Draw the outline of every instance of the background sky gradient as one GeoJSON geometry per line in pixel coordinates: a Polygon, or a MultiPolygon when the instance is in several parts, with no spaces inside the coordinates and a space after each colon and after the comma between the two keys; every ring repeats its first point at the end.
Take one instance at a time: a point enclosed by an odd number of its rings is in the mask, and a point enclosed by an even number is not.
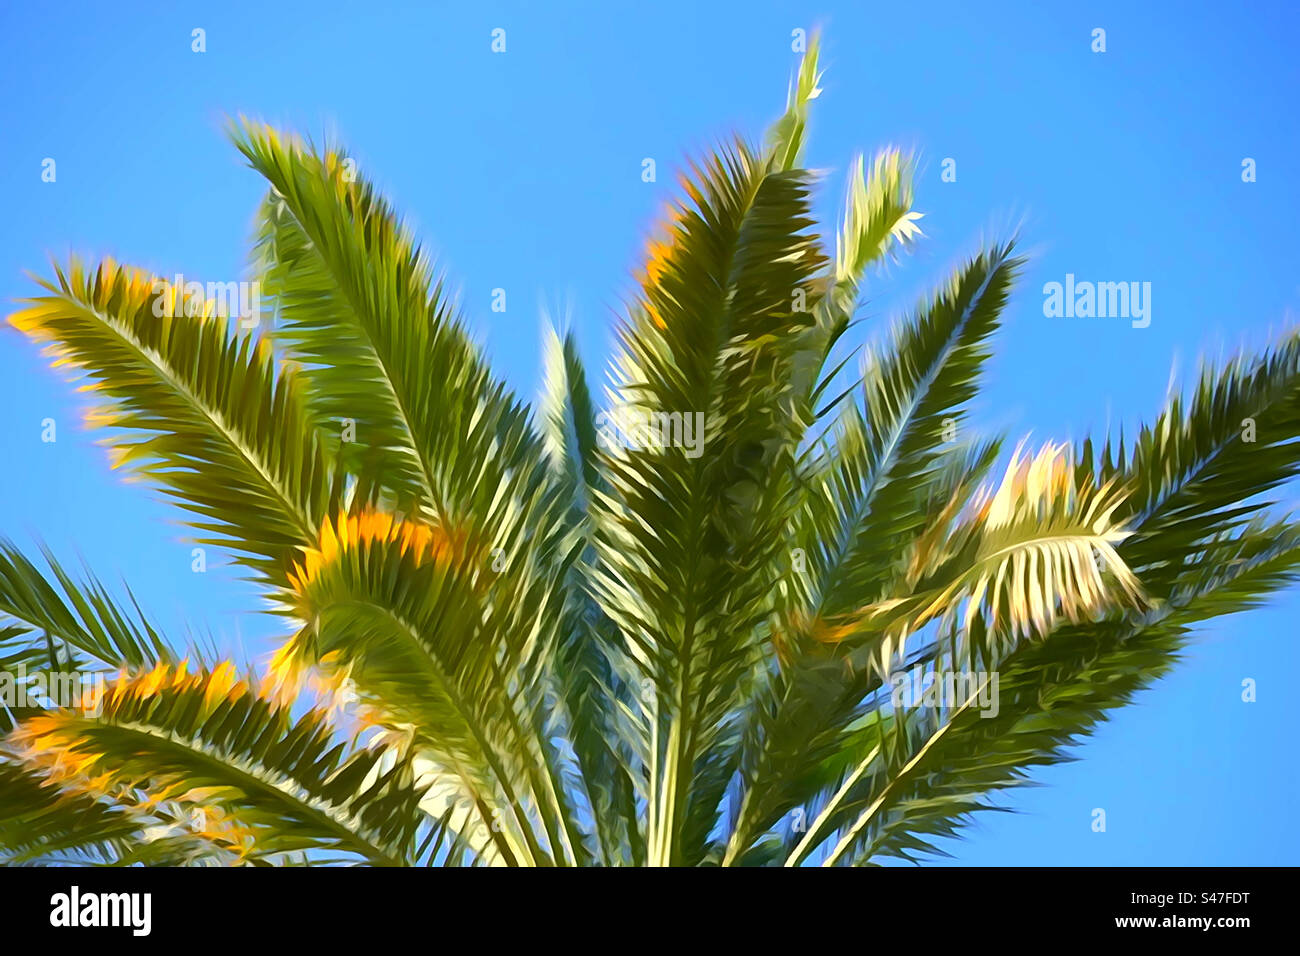
{"type": "MultiPolygon", "coordinates": [[[[435,251],[495,367],[525,396],[538,392],[540,307],[570,312],[593,378],[600,375],[632,269],[682,161],[735,131],[756,139],[780,111],[792,69],[791,30],[825,27],[823,94],[816,106],[807,163],[828,173],[819,204],[824,222],[836,216],[851,155],[893,143],[918,152],[917,204],[928,239],[869,285],[858,337],[875,336],[984,238],[1019,232],[1032,258],[1006,315],[971,426],[1035,439],[1078,438],[1154,418],[1176,366],[1185,378],[1199,357],[1263,345],[1300,307],[1300,131],[1295,112],[1300,7],[1292,3],[1041,3],[691,2],[336,3],[36,4],[0,0],[0,295],[7,303],[34,291],[24,270],[45,271],[48,254],[109,254],[163,274],[223,281],[241,278],[260,183],[222,136],[223,116],[243,112],[317,135],[336,134],[435,251]],[[1044,319],[1041,287],[1069,273],[1081,280],[1152,282],[1152,325],[1136,330],[1124,319],[1044,319]],[[1257,160],[1258,182],[1241,182],[1242,158],[1257,160]],[[491,312],[491,289],[507,289],[507,312],[491,312]],[[490,32],[507,30],[507,53],[490,52],[490,32]],[[641,182],[644,157],[658,162],[658,183],[641,182]],[[1107,53],[1090,51],[1093,28],[1107,30],[1107,53]],[[207,53],[190,51],[194,27],[206,29],[207,53]],[[57,182],[41,182],[43,158],[57,160],[57,182]],[[957,160],[957,182],[939,179],[945,157],[957,160]]],[[[1017,814],[986,814],[948,847],[960,864],[1300,864],[1293,680],[1300,680],[1299,594],[1289,593],[1262,610],[1210,623],[1175,673],[1143,694],[1078,751],[1083,761],[1035,773],[1042,786],[1003,798],[1017,814]],[[1258,681],[1258,703],[1240,701],[1242,679],[1258,681]],[[1091,832],[1095,807],[1107,810],[1107,833],[1091,832]]],[[[0,337],[0,529],[31,553],[42,539],[63,559],[82,558],[111,584],[127,580],[152,618],[181,640],[188,633],[255,660],[278,634],[276,619],[257,613],[257,593],[218,554],[196,575],[177,513],[146,485],[125,483],[80,420],[86,404],[20,335],[6,327],[0,337]],[[42,419],[57,420],[58,442],[41,443],[42,419]]]]}

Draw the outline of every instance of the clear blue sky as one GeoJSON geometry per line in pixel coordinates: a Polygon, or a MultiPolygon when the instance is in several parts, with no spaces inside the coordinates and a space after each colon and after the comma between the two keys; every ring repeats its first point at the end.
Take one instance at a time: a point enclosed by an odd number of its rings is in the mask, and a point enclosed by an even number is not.
{"type": "MultiPolygon", "coordinates": [[[[642,242],[682,157],[735,130],[756,137],[779,111],[796,58],[789,48],[793,28],[826,27],[824,96],[818,101],[808,162],[830,172],[822,212],[834,215],[851,154],[892,142],[918,150],[923,165],[917,193],[929,239],[873,287],[864,336],[921,293],[984,235],[1001,235],[1017,222],[1034,257],[1009,311],[974,424],[1044,438],[1077,436],[1154,416],[1177,358],[1186,371],[1199,354],[1264,343],[1300,306],[1300,125],[1296,121],[1298,11],[1291,3],[1033,3],[691,2],[338,3],[36,4],[3,0],[0,12],[0,299],[30,293],[24,273],[69,250],[112,255],[162,273],[237,279],[261,185],[221,137],[221,116],[242,111],[315,133],[335,131],[440,255],[495,366],[525,395],[538,388],[539,303],[570,302],[589,365],[599,369],[642,242]],[[1151,281],[1153,322],[1139,331],[1122,320],[1043,318],[1041,286],[1070,272],[1082,279],[1151,281]],[[659,183],[641,182],[642,158],[657,159],[659,183]],[[490,312],[492,288],[507,289],[507,313],[490,312]],[[507,53],[490,52],[490,31],[507,30],[507,53]],[[957,183],[940,182],[943,158],[957,159],[957,183]],[[1107,30],[1107,53],[1090,51],[1092,28],[1107,30]],[[1242,158],[1257,160],[1258,182],[1241,182],[1242,158]],[[190,52],[194,27],[206,29],[207,53],[190,52]],[[41,182],[43,158],[57,160],[57,182],[41,182]]],[[[987,816],[950,848],[960,862],[986,864],[1300,864],[1291,679],[1300,679],[1299,596],[1292,592],[1264,610],[1210,625],[1175,674],[1144,694],[1080,750],[1083,761],[1037,774],[1044,787],[1007,798],[1018,813],[987,816]],[[1258,680],[1258,703],[1239,701],[1245,677],[1258,680]],[[1108,832],[1091,832],[1092,808],[1107,809],[1108,832]]],[[[250,588],[224,566],[194,575],[183,529],[155,492],[110,474],[105,452],[80,424],[82,401],[15,331],[4,329],[0,352],[0,530],[30,548],[40,536],[69,559],[80,554],[109,581],[128,580],[155,618],[180,635],[186,626],[255,656],[275,631],[250,588]],[[57,419],[58,442],[40,443],[40,421],[57,419]]]]}

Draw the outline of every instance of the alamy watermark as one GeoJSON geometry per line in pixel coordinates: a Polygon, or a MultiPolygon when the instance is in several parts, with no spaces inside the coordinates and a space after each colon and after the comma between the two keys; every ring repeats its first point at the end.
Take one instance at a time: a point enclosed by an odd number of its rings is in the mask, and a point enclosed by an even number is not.
{"type": "Polygon", "coordinates": [[[687,458],[695,459],[702,455],[705,438],[705,414],[701,412],[656,412],[643,409],[629,408],[597,414],[596,421],[598,443],[607,450],[622,448],[657,451],[669,448],[683,448],[687,458]]]}
{"type": "Polygon", "coordinates": [[[106,680],[106,672],[78,671],[29,671],[20,662],[13,671],[0,671],[0,704],[10,709],[20,708],[63,709],[79,711],[91,717],[100,715],[106,680]]]}
{"type": "Polygon", "coordinates": [[[66,893],[57,893],[51,896],[49,924],[57,928],[129,928],[135,937],[149,936],[151,932],[152,894],[147,892],[82,892],[78,885],[72,885],[66,893]]]}
{"type": "Polygon", "coordinates": [[[181,312],[190,317],[204,315],[210,304],[212,313],[223,319],[237,317],[241,328],[248,329],[257,326],[260,316],[260,281],[207,282],[186,281],[182,274],[176,274],[171,281],[160,278],[154,280],[152,292],[157,296],[152,306],[155,317],[178,316],[181,312]]]}
{"type": "Polygon", "coordinates": [[[1067,273],[1064,283],[1048,282],[1043,287],[1044,298],[1043,315],[1050,318],[1131,318],[1132,328],[1147,328],[1151,320],[1151,282],[1108,282],[1076,281],[1073,273],[1067,273]]]}
{"type": "Polygon", "coordinates": [[[997,672],[967,671],[939,671],[919,665],[908,672],[896,672],[890,676],[891,702],[896,709],[922,707],[951,710],[968,706],[977,707],[981,717],[994,718],[1000,712],[999,693],[999,676],[997,672]]]}

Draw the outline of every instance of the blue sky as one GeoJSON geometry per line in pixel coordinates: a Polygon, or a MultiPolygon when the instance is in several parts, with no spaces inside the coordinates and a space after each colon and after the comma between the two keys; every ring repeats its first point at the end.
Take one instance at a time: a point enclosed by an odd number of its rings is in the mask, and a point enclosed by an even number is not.
{"type": "MultiPolygon", "coordinates": [[[[791,30],[825,27],[825,76],[807,162],[827,173],[819,211],[833,218],[851,155],[893,143],[918,151],[917,202],[927,236],[913,255],[872,281],[860,334],[870,337],[986,237],[1002,237],[1018,224],[1032,261],[1009,308],[972,425],[1042,438],[1074,438],[1154,417],[1175,366],[1269,340],[1300,308],[1300,126],[1294,122],[1298,12],[1288,3],[1070,4],[691,2],[634,3],[252,3],[3,5],[0,16],[0,184],[0,299],[31,293],[24,270],[43,270],[49,253],[111,254],[160,273],[239,278],[261,184],[222,138],[222,116],[240,111],[316,134],[335,133],[437,253],[494,365],[524,395],[537,393],[540,306],[567,303],[590,368],[600,370],[631,271],[681,160],[734,131],[756,138],[780,110],[792,68],[791,30]],[[1152,324],[1140,330],[1121,319],[1044,318],[1041,287],[1069,273],[1083,279],[1152,283],[1152,324]],[[491,312],[491,289],[507,289],[507,312],[491,312]],[[506,29],[506,53],[491,53],[491,30],[506,29]],[[205,29],[207,53],[191,52],[192,29],[205,29]],[[658,183],[641,181],[645,157],[657,161],[658,183]],[[943,159],[956,159],[957,182],[940,181],[943,159]],[[1256,160],[1257,182],[1241,182],[1243,158],[1256,160]],[[57,182],[41,182],[44,158],[56,159],[57,182]],[[1106,29],[1106,53],[1091,52],[1096,27],[1106,29]]],[[[1045,786],[1006,798],[1017,813],[986,816],[949,848],[963,864],[1298,864],[1291,678],[1300,678],[1295,592],[1261,611],[1210,624],[1176,673],[1144,694],[1080,750],[1083,761],[1036,774],[1045,786]],[[1242,679],[1258,680],[1258,703],[1240,702],[1242,679]],[[1107,833],[1090,829],[1095,807],[1107,810],[1107,833]]],[[[83,402],[14,330],[2,330],[0,348],[0,530],[30,549],[39,538],[113,582],[127,579],[153,617],[180,636],[187,628],[255,656],[277,631],[250,588],[215,555],[206,574],[193,574],[184,529],[156,492],[110,473],[105,452],[81,425],[83,402]],[[58,441],[40,442],[42,419],[57,420],[58,441]]]]}

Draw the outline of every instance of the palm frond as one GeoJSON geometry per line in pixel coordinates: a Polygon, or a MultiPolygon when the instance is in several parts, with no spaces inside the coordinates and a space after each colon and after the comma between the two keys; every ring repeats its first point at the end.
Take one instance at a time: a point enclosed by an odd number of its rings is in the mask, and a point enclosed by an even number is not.
{"type": "Polygon", "coordinates": [[[0,540],[0,622],[5,624],[4,638],[0,638],[0,652],[7,656],[19,652],[54,666],[73,663],[73,655],[83,655],[109,667],[138,667],[169,659],[171,651],[162,637],[141,614],[131,595],[132,608],[124,609],[114,600],[102,583],[92,577],[79,583],[47,549],[42,553],[59,588],[55,587],[38,567],[9,541],[0,540]]]}
{"type": "Polygon", "coordinates": [[[861,402],[843,406],[834,432],[808,464],[793,540],[803,570],[787,573],[782,589],[783,620],[774,633],[788,666],[756,698],[751,708],[751,742],[740,812],[725,855],[729,863],[741,859],[741,854],[780,814],[796,806],[826,754],[839,748],[842,731],[856,716],[873,681],[866,669],[850,670],[809,644],[809,627],[885,597],[899,570],[900,555],[920,536],[930,516],[965,499],[992,462],[998,445],[948,441],[949,426],[956,427],[971,396],[1020,262],[1008,244],[980,254],[950,280],[949,285],[894,332],[890,351],[870,353],[864,367],[861,402]]]}
{"type": "Polygon", "coordinates": [[[97,713],[56,710],[28,720],[10,737],[9,746],[22,757],[22,765],[41,774],[51,784],[79,783],[84,791],[110,794],[119,789],[146,788],[156,801],[173,799],[226,814],[243,825],[257,829],[261,852],[313,849],[342,850],[379,865],[405,864],[420,816],[415,812],[419,799],[407,759],[379,749],[349,748],[318,710],[296,718],[288,708],[260,695],[225,662],[208,672],[189,673],[184,663],[124,677],[108,687],[97,713]]]}
{"type": "Polygon", "coordinates": [[[91,380],[83,387],[105,400],[88,418],[93,425],[111,428],[115,468],[125,464],[162,487],[168,496],[193,515],[189,523],[201,533],[198,542],[231,548],[246,563],[278,584],[296,547],[310,542],[335,492],[335,472],[307,418],[299,380],[289,369],[277,372],[269,344],[242,333],[233,335],[212,304],[181,289],[163,288],[149,276],[106,260],[93,269],[74,258],[65,269],[56,265],[56,281],[41,283],[49,294],[30,299],[9,321],[37,341],[47,343],[57,365],[74,368],[91,380]]]}
{"type": "Polygon", "coordinates": [[[981,492],[973,502],[941,514],[917,541],[900,581],[900,592],[859,610],[844,623],[813,628],[816,639],[838,643],[866,632],[878,643],[874,663],[888,674],[896,657],[903,658],[907,636],[942,618],[958,621],[958,631],[972,640],[959,656],[970,662],[1002,653],[992,642],[1003,639],[1008,646],[1025,638],[1047,636],[1060,624],[1098,620],[1118,609],[1142,609],[1149,604],[1141,586],[1116,549],[1129,534],[1113,517],[1124,501],[1124,493],[1110,484],[1094,488],[1088,479],[1076,485],[1078,473],[1066,447],[1047,444],[1034,456],[1014,454],[998,487],[981,492]]]}
{"type": "Polygon", "coordinates": [[[544,385],[540,410],[543,424],[543,438],[548,458],[561,483],[572,490],[575,508],[585,516],[591,493],[602,485],[598,466],[599,440],[596,410],[576,343],[570,333],[562,338],[549,325],[545,331],[543,379],[544,385]]]}
{"type": "Polygon", "coordinates": [[[1124,550],[1127,560],[1153,592],[1160,595],[1179,574],[1182,560],[1197,550],[1197,545],[1239,525],[1268,504],[1263,496],[1300,471],[1300,333],[1291,332],[1263,357],[1238,356],[1219,371],[1205,366],[1189,397],[1174,393],[1155,422],[1142,430],[1126,454],[1122,437],[1117,446],[1106,441],[1094,452],[1092,442],[1084,442],[1079,467],[1096,471],[1101,480],[1120,480],[1133,489],[1126,510],[1119,515],[1136,529],[1124,550]]]}
{"type": "Polygon", "coordinates": [[[808,181],[803,173],[770,172],[758,157],[739,144],[702,165],[684,186],[691,203],[675,208],[664,238],[652,242],[642,293],[620,335],[614,409],[616,423],[668,422],[678,431],[635,447],[614,438],[602,459],[611,490],[596,497],[597,552],[594,592],[604,612],[620,627],[643,678],[656,688],[656,712],[644,714],[652,742],[648,844],[651,863],[681,862],[703,849],[682,847],[693,786],[723,776],[696,759],[727,732],[725,717],[755,659],[754,627],[763,617],[784,521],[783,489],[769,477],[790,471],[775,463],[793,454],[798,428],[781,407],[791,356],[810,317],[796,306],[824,262],[808,233],[808,181]]]}
{"type": "Polygon", "coordinates": [[[536,485],[541,454],[525,408],[494,377],[465,332],[430,263],[389,206],[364,176],[352,177],[338,152],[319,153],[302,141],[247,120],[230,131],[236,146],[272,187],[261,212],[255,256],[276,338],[303,368],[316,421],[337,437],[346,421],[355,424],[355,438],[340,451],[366,487],[381,486],[394,493],[398,508],[452,524],[469,517],[498,520],[499,491],[507,487],[524,499],[536,485]]]}
{"type": "Polygon", "coordinates": [[[387,513],[368,511],[323,525],[319,547],[308,551],[294,578],[292,612],[305,626],[283,658],[328,664],[352,678],[361,692],[381,703],[386,719],[395,726],[412,727],[416,745],[443,768],[459,777],[467,795],[499,837],[498,849],[510,860],[572,861],[583,852],[569,808],[551,772],[556,769],[539,730],[546,645],[534,633],[512,627],[491,607],[492,574],[482,541],[471,528],[460,532],[395,519],[387,513]],[[535,833],[535,818],[542,819],[546,835],[535,833]]]}
{"type": "Polygon", "coordinates": [[[819,69],[820,35],[814,34],[808,44],[797,73],[790,86],[785,112],[768,131],[765,144],[769,165],[775,171],[789,171],[800,167],[804,148],[811,101],[822,93],[818,85],[822,75],[819,69]]]}
{"type": "Polygon", "coordinates": [[[119,805],[91,794],[64,790],[47,782],[42,775],[8,759],[0,759],[0,860],[9,865],[63,858],[82,863],[104,863],[116,860],[120,848],[140,831],[139,821],[119,805]]]}
{"type": "Polygon", "coordinates": [[[889,855],[909,858],[938,852],[931,838],[954,835],[971,812],[997,808],[987,798],[991,792],[1025,783],[1030,769],[1070,759],[1071,749],[1118,709],[1172,668],[1197,623],[1257,606],[1265,596],[1300,579],[1300,529],[1291,521],[1272,522],[1262,519],[1224,537],[1215,549],[1222,562],[1214,571],[1196,567],[1181,575],[1174,598],[1151,612],[1092,625],[1069,625],[1042,641],[1024,643],[998,665],[994,708],[969,707],[959,713],[921,708],[908,714],[910,744],[877,761],[841,817],[837,851],[824,857],[824,862],[854,863],[889,855]]]}

